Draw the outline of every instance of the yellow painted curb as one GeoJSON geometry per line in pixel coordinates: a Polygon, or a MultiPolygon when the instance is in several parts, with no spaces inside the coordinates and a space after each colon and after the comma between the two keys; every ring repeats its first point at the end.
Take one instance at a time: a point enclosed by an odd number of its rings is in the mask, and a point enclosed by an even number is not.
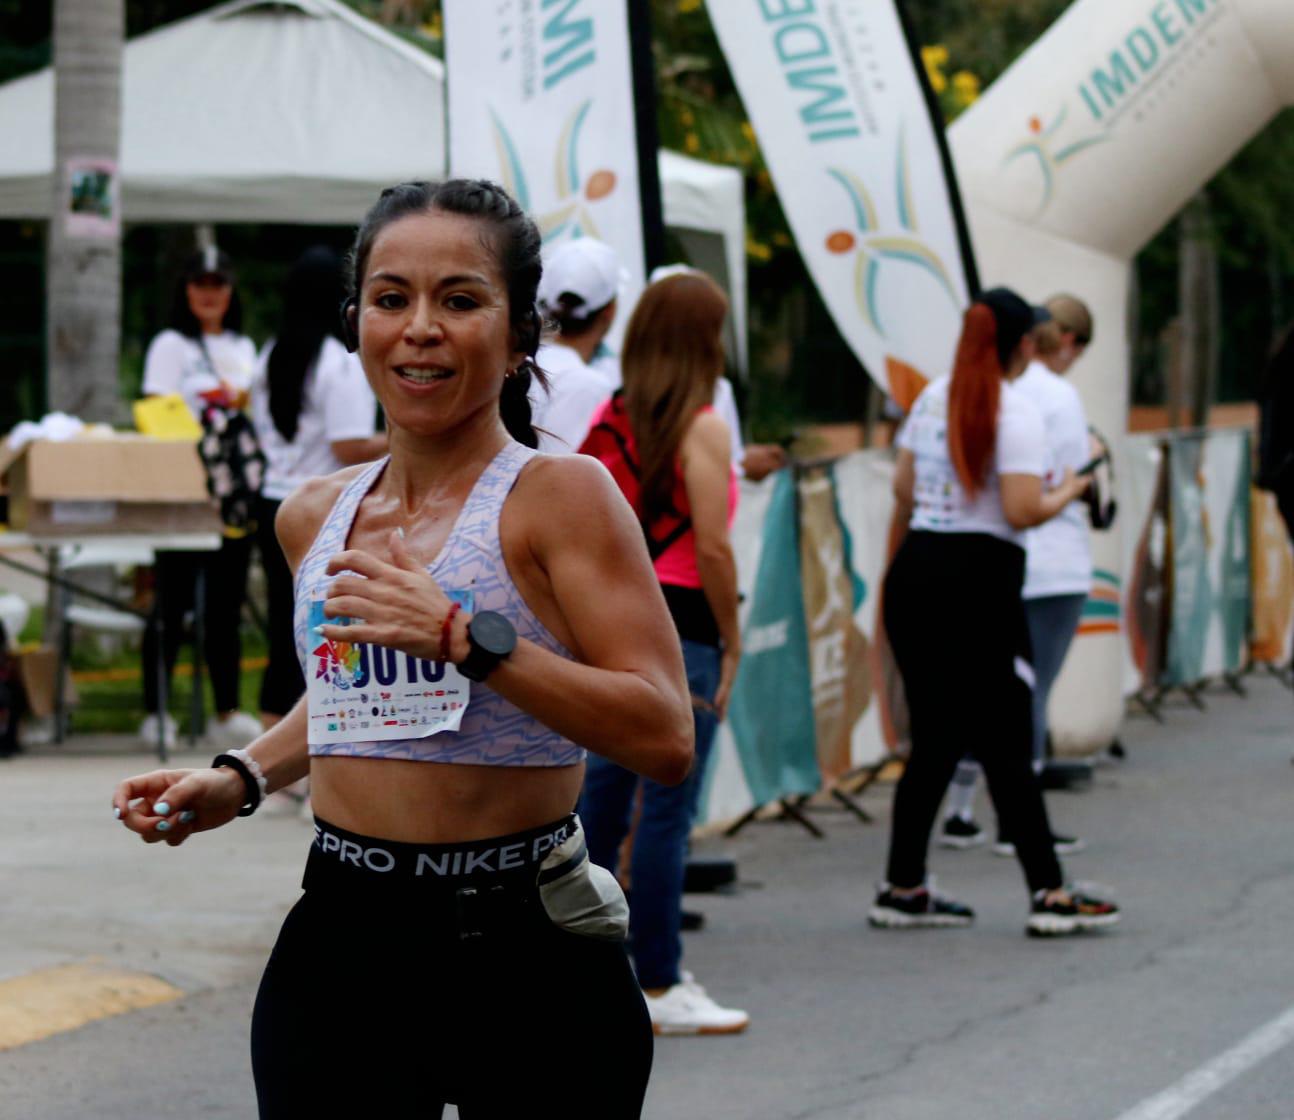
{"type": "Polygon", "coordinates": [[[90,1022],[174,1000],[185,992],[151,975],[99,967],[92,964],[74,964],[44,969],[0,983],[0,1052],[79,1027],[90,1022]]]}

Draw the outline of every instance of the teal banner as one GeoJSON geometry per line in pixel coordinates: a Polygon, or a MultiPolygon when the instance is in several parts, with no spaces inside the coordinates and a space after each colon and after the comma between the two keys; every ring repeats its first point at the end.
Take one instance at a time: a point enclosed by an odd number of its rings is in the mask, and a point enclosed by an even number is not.
{"type": "Polygon", "coordinates": [[[1249,637],[1252,597],[1251,544],[1251,443],[1249,433],[1243,430],[1218,434],[1210,440],[1209,458],[1225,469],[1226,491],[1229,501],[1225,532],[1221,542],[1219,611],[1221,615],[1224,668],[1227,673],[1238,673],[1246,668],[1249,660],[1249,637]],[[1227,454],[1219,454],[1224,448],[1227,454]]]}
{"type": "Polygon", "coordinates": [[[816,754],[816,740],[807,625],[804,612],[799,543],[799,514],[794,471],[779,471],[764,523],[762,549],[750,609],[743,635],[743,654],[728,716],[753,802],[759,806],[790,796],[815,793],[822,785],[816,754]]]}

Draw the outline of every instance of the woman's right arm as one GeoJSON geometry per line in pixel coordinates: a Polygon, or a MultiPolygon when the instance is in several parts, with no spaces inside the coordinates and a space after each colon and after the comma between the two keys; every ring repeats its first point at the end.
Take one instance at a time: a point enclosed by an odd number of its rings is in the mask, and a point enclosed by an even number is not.
{"type": "Polygon", "coordinates": [[[727,425],[715,411],[698,414],[680,445],[680,457],[695,537],[696,562],[704,594],[717,623],[723,650],[719,683],[714,704],[722,717],[725,712],[740,660],[741,644],[738,616],[739,595],[736,565],[728,527],[731,466],[730,437],[727,425]]]}
{"type": "Polygon", "coordinates": [[[1038,526],[1057,516],[1069,503],[1082,495],[1090,484],[1090,476],[1077,474],[1067,467],[1061,482],[1053,489],[1044,492],[1042,477],[1031,474],[1004,474],[999,477],[1000,492],[1005,518],[1012,528],[1020,530],[1038,526]]]}
{"type": "Polygon", "coordinates": [[[141,389],[143,396],[167,395],[180,392],[183,376],[186,356],[184,339],[176,330],[165,330],[153,338],[146,353],[141,389]]]}
{"type": "MultiPolygon", "coordinates": [[[[176,847],[193,833],[218,828],[235,818],[247,794],[242,778],[233,768],[207,768],[191,769],[161,769],[127,779],[118,785],[113,797],[114,808],[121,822],[150,844],[162,841],[176,847]]],[[[335,475],[306,482],[281,504],[276,520],[276,533],[294,577],[343,484],[335,475]]],[[[309,773],[306,700],[303,696],[284,719],[253,741],[247,749],[266,777],[268,794],[283,788],[309,773]]]]}

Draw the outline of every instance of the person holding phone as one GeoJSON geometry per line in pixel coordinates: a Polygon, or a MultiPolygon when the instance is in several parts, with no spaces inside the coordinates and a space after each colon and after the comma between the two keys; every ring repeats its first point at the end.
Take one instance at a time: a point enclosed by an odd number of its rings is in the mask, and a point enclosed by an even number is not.
{"type": "Polygon", "coordinates": [[[1030,307],[1018,294],[1001,288],[984,293],[967,311],[952,374],[928,385],[917,399],[899,436],[894,485],[897,528],[906,530],[885,578],[882,607],[885,627],[903,682],[911,718],[911,752],[895,794],[887,875],[868,915],[872,925],[884,928],[969,925],[974,917],[971,907],[935,893],[926,881],[927,847],[938,808],[960,758],[969,751],[983,767],[1004,834],[1012,838],[1031,894],[1027,933],[1038,936],[1067,935],[1114,924],[1119,918],[1118,906],[1065,887],[1038,781],[1030,765],[1032,725],[1029,643],[1021,593],[1025,572],[1025,532],[1054,518],[1084,492],[1088,483],[1066,466],[1052,489],[1045,488],[1046,442],[1042,417],[1015,385],[1034,357],[1033,330],[1046,313],[1030,307]]]}

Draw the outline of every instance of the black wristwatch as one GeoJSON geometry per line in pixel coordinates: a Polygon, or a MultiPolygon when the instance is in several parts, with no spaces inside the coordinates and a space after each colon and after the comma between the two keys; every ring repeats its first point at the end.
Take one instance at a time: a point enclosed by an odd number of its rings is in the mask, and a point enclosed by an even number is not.
{"type": "Polygon", "coordinates": [[[496,612],[484,611],[474,615],[468,625],[469,655],[456,667],[470,681],[483,682],[502,660],[511,654],[516,646],[517,638],[515,627],[507,618],[496,612]]]}

